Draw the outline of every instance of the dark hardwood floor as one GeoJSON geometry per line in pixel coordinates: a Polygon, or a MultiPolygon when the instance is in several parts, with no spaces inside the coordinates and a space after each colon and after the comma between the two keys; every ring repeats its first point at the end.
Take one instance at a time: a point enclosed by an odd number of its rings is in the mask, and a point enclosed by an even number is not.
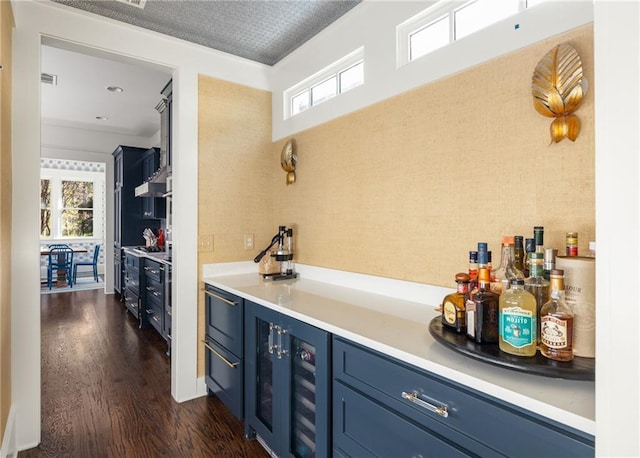
{"type": "Polygon", "coordinates": [[[178,404],[170,395],[170,364],[164,340],[153,330],[139,330],[134,319],[112,295],[107,296],[100,290],[41,295],[42,353],[42,442],[38,447],[20,453],[19,458],[40,457],[269,457],[256,441],[244,440],[242,425],[214,395],[178,404]]]}

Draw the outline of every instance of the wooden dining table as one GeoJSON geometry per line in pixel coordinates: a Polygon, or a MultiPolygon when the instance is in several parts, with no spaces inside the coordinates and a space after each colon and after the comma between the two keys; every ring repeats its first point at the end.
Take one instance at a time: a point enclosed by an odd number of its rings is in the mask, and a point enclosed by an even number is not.
{"type": "MultiPolygon", "coordinates": [[[[62,286],[66,285],[66,269],[57,269],[56,286],[62,286]]],[[[87,253],[87,249],[82,247],[70,247],[74,253],[87,253]]],[[[48,256],[50,253],[50,247],[41,247],[40,252],[40,256],[48,256]]]]}

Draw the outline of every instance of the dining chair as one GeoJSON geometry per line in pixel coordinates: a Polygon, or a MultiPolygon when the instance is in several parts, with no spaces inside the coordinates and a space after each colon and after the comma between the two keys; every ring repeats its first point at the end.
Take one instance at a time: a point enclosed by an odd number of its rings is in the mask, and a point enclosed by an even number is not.
{"type": "Polygon", "coordinates": [[[52,290],[53,276],[53,271],[65,270],[68,283],[70,287],[73,287],[73,279],[72,275],[73,261],[73,249],[68,246],[57,246],[53,245],[50,246],[48,258],[49,263],[47,269],[47,280],[48,288],[52,290]]]}
{"type": "Polygon", "coordinates": [[[101,245],[96,245],[94,250],[93,257],[93,261],[80,261],[75,263],[73,267],[73,282],[76,283],[77,279],[77,274],[78,266],[92,266],[93,270],[93,276],[95,281],[99,283],[98,269],[97,267],[100,249],[101,245]]]}

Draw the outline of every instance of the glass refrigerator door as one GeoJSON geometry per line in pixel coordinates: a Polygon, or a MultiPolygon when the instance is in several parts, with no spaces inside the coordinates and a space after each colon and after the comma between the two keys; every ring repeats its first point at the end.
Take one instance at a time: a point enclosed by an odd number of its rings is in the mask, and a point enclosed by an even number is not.
{"type": "Polygon", "coordinates": [[[273,324],[259,319],[257,332],[258,344],[258,357],[256,362],[257,380],[257,396],[256,417],[271,431],[273,431],[273,410],[274,406],[273,393],[273,370],[274,346],[273,337],[274,335],[273,324]]]}
{"type": "Polygon", "coordinates": [[[308,458],[315,457],[316,447],[316,369],[315,365],[316,353],[315,347],[302,339],[292,336],[291,345],[292,350],[291,355],[291,405],[292,425],[290,451],[295,456],[301,458],[308,458]]]}

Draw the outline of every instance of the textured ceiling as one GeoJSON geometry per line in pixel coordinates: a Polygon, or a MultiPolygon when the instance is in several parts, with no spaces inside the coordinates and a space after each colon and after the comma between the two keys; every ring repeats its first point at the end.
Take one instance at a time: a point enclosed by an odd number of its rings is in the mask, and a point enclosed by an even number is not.
{"type": "Polygon", "coordinates": [[[358,4],[362,0],[296,0],[292,1],[272,0],[147,0],[143,9],[114,0],[52,0],[56,2],[181,39],[272,66],[358,4]]]}

